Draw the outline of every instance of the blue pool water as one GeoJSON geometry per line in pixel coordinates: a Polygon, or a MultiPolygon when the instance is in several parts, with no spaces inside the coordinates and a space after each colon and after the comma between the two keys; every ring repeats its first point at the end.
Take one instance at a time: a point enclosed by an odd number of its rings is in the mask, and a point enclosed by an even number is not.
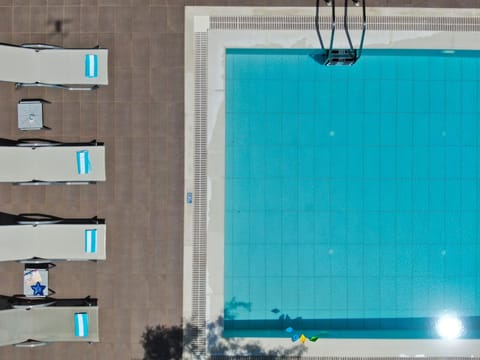
{"type": "Polygon", "coordinates": [[[437,338],[434,325],[439,315],[452,312],[462,319],[465,330],[462,337],[480,338],[480,252],[479,235],[480,213],[480,124],[480,52],[459,52],[448,54],[438,51],[366,51],[354,67],[326,67],[315,63],[306,51],[231,50],[226,56],[225,267],[225,335],[230,336],[290,336],[282,330],[289,326],[309,334],[326,337],[417,338],[437,338]]]}

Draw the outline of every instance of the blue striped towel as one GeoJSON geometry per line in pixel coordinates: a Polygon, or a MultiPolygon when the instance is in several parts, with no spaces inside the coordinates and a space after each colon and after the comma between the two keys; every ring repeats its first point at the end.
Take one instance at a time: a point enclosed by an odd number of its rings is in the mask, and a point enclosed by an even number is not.
{"type": "Polygon", "coordinates": [[[89,173],[91,169],[91,165],[89,157],[89,153],[86,149],[81,151],[77,151],[76,155],[77,161],[77,168],[78,174],[87,174],[89,173]]]}
{"type": "Polygon", "coordinates": [[[97,249],[97,229],[86,229],[85,232],[85,252],[90,253],[96,253],[97,249]]]}
{"type": "Polygon", "coordinates": [[[75,336],[82,337],[88,337],[88,314],[84,312],[82,313],[75,313],[74,316],[74,321],[75,325],[74,326],[75,336]]]}
{"type": "Polygon", "coordinates": [[[89,54],[85,55],[85,76],[88,78],[94,78],[98,77],[98,56],[94,54],[89,54]]]}

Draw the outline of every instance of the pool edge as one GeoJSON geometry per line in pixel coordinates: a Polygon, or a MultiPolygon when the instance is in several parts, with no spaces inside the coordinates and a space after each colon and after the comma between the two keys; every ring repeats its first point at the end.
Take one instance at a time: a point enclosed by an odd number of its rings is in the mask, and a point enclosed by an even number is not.
{"type": "MultiPolygon", "coordinates": [[[[224,139],[221,135],[224,122],[224,49],[233,46],[256,47],[318,47],[314,31],[310,31],[313,8],[292,8],[186,7],[185,30],[185,195],[192,192],[194,205],[185,202],[184,221],[184,297],[183,308],[184,320],[200,324],[204,321],[214,320],[223,312],[223,215],[218,214],[219,209],[223,210],[223,190],[224,139]],[[195,201],[208,203],[204,210],[205,228],[194,224],[194,213],[195,201]],[[194,157],[206,150],[208,157],[200,167],[207,171],[200,177],[207,177],[201,180],[195,174],[194,157]],[[194,226],[201,231],[206,231],[201,244],[195,243],[194,226]],[[278,18],[275,23],[279,29],[258,30],[262,23],[271,24],[274,17],[278,18]],[[204,284],[192,284],[192,274],[203,275],[204,284]],[[194,259],[205,255],[205,269],[194,269],[191,263],[202,264],[201,259],[194,259]],[[298,26],[302,30],[284,29],[279,24],[287,19],[287,28],[298,26]],[[203,64],[198,65],[199,52],[206,52],[207,59],[203,59],[203,64]],[[196,122],[199,116],[204,117],[207,122],[199,127],[196,122]],[[206,94],[198,94],[198,90],[206,87],[206,94]],[[211,29],[212,16],[216,22],[215,29],[211,29]],[[227,30],[217,28],[223,21],[227,30]],[[205,311],[203,318],[194,311],[205,311]],[[199,299],[199,295],[203,291],[206,299],[199,299]],[[217,213],[212,212],[211,204],[216,209],[217,213]],[[196,192],[200,185],[202,194],[196,192]],[[261,38],[258,31],[265,32],[261,38]],[[221,71],[207,71],[214,68],[221,71]],[[203,43],[199,48],[198,39],[203,43]],[[243,28],[241,23],[240,19],[244,19],[243,28]],[[206,147],[198,150],[199,145],[206,147]],[[214,162],[222,166],[213,166],[214,162]]],[[[446,49],[467,48],[480,49],[480,43],[475,48],[473,40],[477,36],[480,23],[480,9],[367,8],[367,16],[377,17],[378,24],[382,24],[382,17],[398,17],[398,22],[390,25],[406,30],[371,30],[373,37],[367,36],[365,47],[398,48],[414,48],[425,47],[446,49]],[[445,26],[445,30],[417,30],[425,25],[425,17],[438,18],[441,26],[445,26]],[[408,16],[412,30],[401,20],[408,16]],[[473,25],[464,19],[473,20],[473,25]]],[[[364,356],[398,356],[404,353],[397,350],[385,350],[385,343],[381,341],[375,344],[381,351],[372,352],[371,347],[348,340],[350,345],[360,345],[353,353],[347,351],[337,352],[338,342],[324,341],[321,351],[315,352],[308,351],[307,355],[354,356],[365,346],[364,356]]],[[[469,344],[460,341],[466,348],[459,352],[455,342],[451,344],[448,356],[469,356],[474,353],[468,351],[469,344]]],[[[197,345],[207,347],[206,336],[200,336],[197,345]]],[[[286,341],[272,341],[268,346],[276,346],[286,341]]],[[[433,348],[438,349],[439,345],[434,342],[433,348]]],[[[419,354],[412,349],[411,355],[419,354]]]]}

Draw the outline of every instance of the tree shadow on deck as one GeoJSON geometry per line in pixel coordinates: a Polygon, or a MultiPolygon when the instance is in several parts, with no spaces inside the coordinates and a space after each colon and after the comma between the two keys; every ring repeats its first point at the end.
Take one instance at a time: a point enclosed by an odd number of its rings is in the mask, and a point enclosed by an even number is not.
{"type": "MultiPolygon", "coordinates": [[[[145,331],[142,335],[141,343],[144,348],[144,360],[178,360],[182,359],[183,349],[187,349],[190,354],[199,359],[203,358],[196,347],[197,341],[203,339],[201,342],[207,341],[211,358],[218,359],[226,359],[230,357],[240,358],[249,356],[253,356],[268,360],[289,357],[299,357],[306,351],[306,347],[302,343],[289,348],[279,347],[272,349],[264,349],[259,342],[243,338],[225,338],[223,333],[224,325],[224,317],[218,317],[216,321],[212,322],[207,325],[206,332],[203,332],[189,322],[185,322],[183,330],[181,326],[172,326],[170,327],[159,325],[155,327],[147,327],[145,331]]],[[[235,319],[240,311],[251,311],[251,303],[247,302],[239,301],[234,297],[230,301],[226,302],[224,312],[226,321],[235,319]]],[[[284,321],[281,315],[277,321],[284,321]]],[[[280,311],[272,311],[276,314],[280,311]]]]}
{"type": "Polygon", "coordinates": [[[157,325],[156,327],[147,327],[145,331],[142,335],[141,343],[144,348],[144,360],[171,359],[181,359],[183,344],[183,332],[181,326],[174,326],[170,327],[157,325]]]}
{"type": "MultiPolygon", "coordinates": [[[[145,331],[142,335],[141,343],[144,349],[144,360],[178,360],[182,359],[183,348],[188,349],[189,353],[195,354],[197,352],[195,345],[197,339],[201,336],[201,332],[190,323],[186,323],[185,328],[185,334],[183,334],[182,327],[178,326],[170,326],[170,327],[159,325],[155,327],[147,327],[145,331]]],[[[263,348],[259,342],[244,339],[223,337],[223,318],[219,317],[216,321],[208,325],[206,334],[209,346],[209,352],[216,358],[227,358],[233,356],[237,358],[249,356],[261,357],[263,359],[271,360],[282,357],[299,356],[305,352],[306,348],[302,345],[286,348],[280,347],[268,350],[263,348]]]]}
{"type": "Polygon", "coordinates": [[[195,341],[199,334],[197,329],[188,322],[183,330],[181,326],[170,326],[158,325],[154,327],[147,326],[142,336],[141,343],[144,349],[144,360],[174,360],[181,359],[184,346],[192,351],[195,351],[195,341]]]}

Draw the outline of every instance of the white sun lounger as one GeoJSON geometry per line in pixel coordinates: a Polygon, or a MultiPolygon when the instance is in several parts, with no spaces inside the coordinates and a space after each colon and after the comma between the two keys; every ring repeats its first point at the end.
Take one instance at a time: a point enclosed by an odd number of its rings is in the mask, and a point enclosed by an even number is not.
{"type": "Polygon", "coordinates": [[[0,44],[0,57],[1,61],[0,72],[0,81],[16,82],[17,87],[28,86],[41,86],[56,87],[71,90],[94,90],[100,85],[108,85],[108,49],[66,49],[50,45],[40,44],[27,44],[19,46],[8,44],[0,44]]]}
{"type": "Polygon", "coordinates": [[[16,215],[0,213],[0,261],[15,261],[31,263],[40,263],[62,261],[94,261],[106,259],[106,225],[104,220],[96,218],[86,219],[66,219],[40,214],[26,214],[16,215]]]}
{"type": "Polygon", "coordinates": [[[103,143],[92,142],[88,143],[64,143],[46,140],[28,139],[15,141],[6,139],[0,139],[0,182],[11,182],[19,185],[64,184],[83,184],[94,183],[98,181],[105,181],[105,149],[103,143]]]}
{"type": "Polygon", "coordinates": [[[24,304],[21,302],[16,305],[17,300],[13,297],[3,297],[4,308],[0,312],[0,346],[13,345],[24,347],[31,347],[45,345],[52,342],[99,342],[98,308],[96,299],[58,299],[48,298],[38,301],[24,300],[24,304]]]}

